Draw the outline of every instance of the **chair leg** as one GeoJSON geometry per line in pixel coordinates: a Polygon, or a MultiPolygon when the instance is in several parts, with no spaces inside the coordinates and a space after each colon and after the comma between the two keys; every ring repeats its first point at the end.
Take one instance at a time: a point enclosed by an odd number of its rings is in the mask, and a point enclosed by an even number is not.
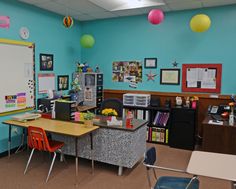
{"type": "Polygon", "coordinates": [[[56,152],[54,152],[54,154],[52,162],[50,166],[50,168],[47,176],[46,183],[48,180],[50,175],[55,161],[56,157],[56,152]]]}
{"type": "Polygon", "coordinates": [[[33,155],[35,149],[33,148],[32,150],[29,158],[25,169],[24,172],[24,174],[26,174],[29,164],[33,155]]]}
{"type": "Polygon", "coordinates": [[[61,149],[58,149],[58,150],[60,153],[60,162],[61,162],[65,161],[63,162],[67,163],[65,159],[65,157],[61,149]]]}
{"type": "Polygon", "coordinates": [[[149,170],[145,171],[147,172],[147,176],[149,188],[152,189],[151,182],[150,173],[149,175],[149,170]]]}

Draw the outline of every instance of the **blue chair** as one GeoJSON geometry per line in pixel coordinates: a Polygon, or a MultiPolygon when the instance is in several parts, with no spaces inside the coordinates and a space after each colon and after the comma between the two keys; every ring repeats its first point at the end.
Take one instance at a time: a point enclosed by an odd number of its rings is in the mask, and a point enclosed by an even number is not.
{"type": "Polygon", "coordinates": [[[179,177],[167,176],[162,176],[157,179],[155,169],[160,169],[164,170],[173,171],[177,172],[186,173],[186,172],[182,170],[169,168],[165,167],[162,167],[155,165],[156,159],[156,151],[155,147],[152,147],[146,151],[145,156],[143,163],[146,167],[148,180],[149,186],[152,189],[153,189],[151,182],[150,171],[152,168],[155,179],[157,180],[155,184],[154,189],[199,189],[199,181],[197,178],[197,176],[193,176],[192,178],[179,177]]]}

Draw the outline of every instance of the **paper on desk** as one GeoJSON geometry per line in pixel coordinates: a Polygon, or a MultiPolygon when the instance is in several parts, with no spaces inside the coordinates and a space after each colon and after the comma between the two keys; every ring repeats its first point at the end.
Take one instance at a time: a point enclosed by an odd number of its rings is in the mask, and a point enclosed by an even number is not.
{"type": "Polygon", "coordinates": [[[223,125],[223,121],[216,121],[218,122],[211,120],[210,119],[208,123],[211,124],[219,125],[223,125]]]}

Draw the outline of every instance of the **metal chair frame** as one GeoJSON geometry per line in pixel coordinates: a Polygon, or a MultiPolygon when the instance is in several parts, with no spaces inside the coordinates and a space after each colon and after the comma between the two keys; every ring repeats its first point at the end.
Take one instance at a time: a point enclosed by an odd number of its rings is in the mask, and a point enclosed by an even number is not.
{"type": "MultiPolygon", "coordinates": [[[[46,184],[48,181],[53,167],[56,157],[56,151],[60,152],[61,156],[60,160],[62,161],[64,160],[65,162],[65,159],[61,149],[60,148],[55,151],[52,152],[54,153],[52,161],[50,165],[50,170],[49,168],[48,174],[46,180],[46,184]]],[[[43,148],[40,150],[44,151],[48,151],[50,152],[49,150],[45,150],[48,149],[47,143],[49,146],[48,140],[45,133],[45,137],[42,132],[36,131],[30,131],[30,132],[38,134],[44,139],[42,143],[43,144],[43,148]]],[[[25,175],[28,169],[28,167],[30,163],[34,152],[36,148],[32,148],[32,151],[31,152],[25,168],[24,173],[25,175]]],[[[36,141],[39,142],[41,141],[36,141]]]]}
{"type": "MultiPolygon", "coordinates": [[[[145,156],[144,158],[143,165],[146,167],[147,173],[148,182],[150,189],[153,189],[151,182],[150,169],[154,170],[153,171],[154,176],[156,180],[158,179],[156,173],[155,169],[159,169],[164,170],[177,172],[181,173],[185,173],[189,174],[184,170],[176,169],[165,167],[160,166],[156,165],[152,165],[145,163],[146,155],[145,153],[144,157],[145,156]]],[[[197,175],[193,175],[193,176],[185,188],[185,189],[189,189],[189,188],[193,182],[194,180],[198,179],[197,175]]],[[[178,178],[185,178],[183,177],[175,177],[178,178]]],[[[155,164],[156,159],[156,157],[154,162],[155,164]]],[[[153,146],[152,148],[154,148],[153,146]]]]}

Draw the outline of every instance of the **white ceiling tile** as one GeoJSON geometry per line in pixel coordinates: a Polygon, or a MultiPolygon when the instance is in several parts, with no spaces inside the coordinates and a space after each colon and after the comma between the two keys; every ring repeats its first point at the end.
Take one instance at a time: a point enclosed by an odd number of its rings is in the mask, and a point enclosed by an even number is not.
{"type": "Polygon", "coordinates": [[[93,15],[94,17],[99,18],[113,17],[117,16],[117,15],[113,13],[108,11],[103,11],[105,12],[94,12],[93,15]]]}
{"type": "Polygon", "coordinates": [[[96,18],[90,15],[84,14],[82,16],[81,14],[78,18],[78,20],[83,21],[91,20],[95,20],[96,18]]]}
{"type": "Polygon", "coordinates": [[[94,4],[87,0],[54,0],[58,3],[62,4],[66,7],[69,8],[74,9],[82,13],[83,13],[87,14],[95,12],[102,12],[106,10],[94,4]]]}
{"type": "Polygon", "coordinates": [[[219,6],[232,4],[236,4],[236,0],[223,0],[225,1],[219,0],[204,0],[203,2],[203,6],[206,7],[219,6]]]}
{"type": "Polygon", "coordinates": [[[91,2],[97,5],[98,6],[102,7],[107,10],[111,10],[123,5],[124,3],[124,1],[120,0],[122,1],[116,0],[111,1],[103,0],[88,0],[91,2]]]}
{"type": "Polygon", "coordinates": [[[130,10],[123,10],[113,11],[113,13],[119,16],[125,16],[140,15],[144,13],[142,12],[138,9],[132,9],[130,10]]]}
{"type": "Polygon", "coordinates": [[[185,2],[173,3],[169,3],[167,4],[169,8],[173,11],[178,10],[182,10],[191,9],[202,8],[202,3],[199,1],[188,1],[190,2],[185,2]]]}
{"type": "MultiPolygon", "coordinates": [[[[117,16],[117,17],[122,16],[127,16],[143,14],[148,13],[152,9],[159,8],[166,12],[166,11],[170,11],[192,9],[207,7],[220,6],[232,4],[236,4],[236,0],[141,0],[144,1],[148,1],[151,3],[155,3],[162,2],[166,3],[166,5],[146,7],[134,9],[121,10],[111,11],[107,11],[106,8],[114,9],[127,3],[126,0],[17,0],[24,3],[31,4],[40,8],[63,15],[71,15],[74,19],[83,20],[91,20],[103,18],[109,18],[117,16]]],[[[135,0],[138,1],[140,0],[135,0]]]]}

